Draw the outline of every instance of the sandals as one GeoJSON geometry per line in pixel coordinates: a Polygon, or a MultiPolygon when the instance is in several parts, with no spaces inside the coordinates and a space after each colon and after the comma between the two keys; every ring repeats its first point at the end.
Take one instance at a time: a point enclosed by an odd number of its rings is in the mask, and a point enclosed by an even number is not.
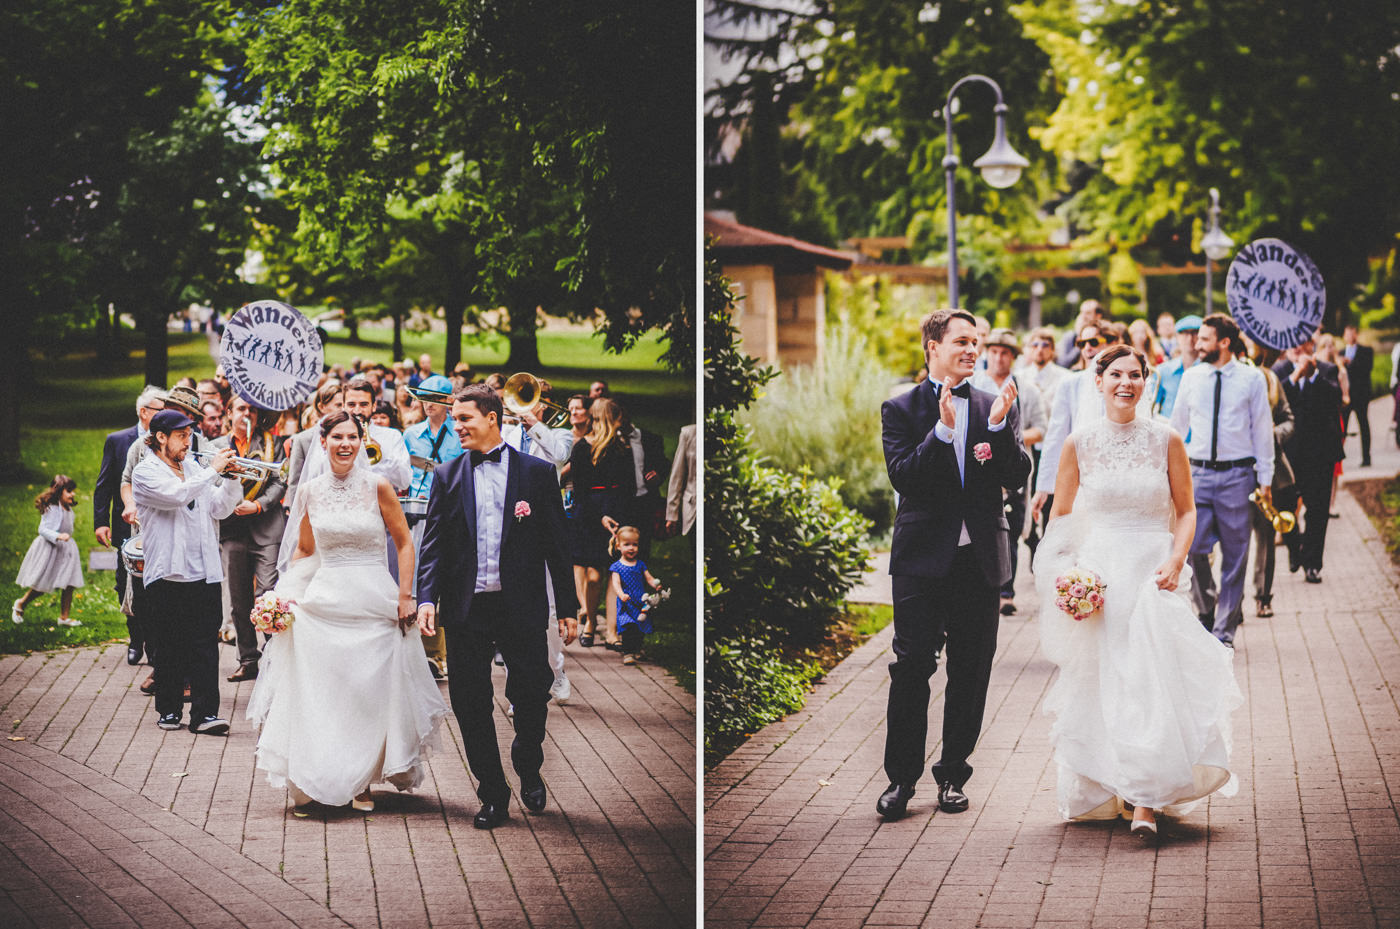
{"type": "Polygon", "coordinates": [[[13,623],[20,624],[24,622],[23,610],[20,605],[20,600],[17,599],[12,606],[12,614],[11,618],[13,623]]]}

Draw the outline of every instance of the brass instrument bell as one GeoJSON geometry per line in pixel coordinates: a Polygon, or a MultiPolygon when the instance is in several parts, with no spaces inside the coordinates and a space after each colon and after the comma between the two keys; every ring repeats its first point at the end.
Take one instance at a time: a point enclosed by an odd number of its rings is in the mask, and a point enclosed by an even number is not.
{"type": "Polygon", "coordinates": [[[543,399],[540,379],[534,375],[527,372],[520,372],[509,376],[501,392],[503,405],[507,411],[519,417],[541,405],[545,406],[545,415],[537,418],[549,428],[559,428],[568,422],[568,409],[556,403],[543,399]]]}
{"type": "Polygon", "coordinates": [[[367,431],[364,442],[364,448],[370,464],[374,465],[378,463],[382,460],[383,454],[382,448],[378,442],[370,437],[367,431]]]}
{"type": "Polygon", "coordinates": [[[1270,499],[1261,496],[1259,492],[1255,491],[1249,495],[1249,500],[1257,505],[1261,511],[1269,520],[1275,530],[1282,534],[1288,534],[1296,528],[1297,521],[1294,513],[1287,511],[1281,511],[1276,508],[1270,499]]]}

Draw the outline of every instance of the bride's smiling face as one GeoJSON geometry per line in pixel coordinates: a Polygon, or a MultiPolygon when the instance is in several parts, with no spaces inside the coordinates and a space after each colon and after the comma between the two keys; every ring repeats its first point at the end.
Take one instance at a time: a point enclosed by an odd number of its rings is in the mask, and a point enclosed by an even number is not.
{"type": "Polygon", "coordinates": [[[1130,354],[1115,359],[1096,380],[1104,397],[1106,408],[1111,409],[1129,410],[1135,408],[1145,388],[1145,375],[1137,358],[1130,354]]]}
{"type": "Polygon", "coordinates": [[[333,471],[343,474],[351,468],[360,449],[362,442],[356,423],[347,420],[338,424],[321,440],[333,471]]]}

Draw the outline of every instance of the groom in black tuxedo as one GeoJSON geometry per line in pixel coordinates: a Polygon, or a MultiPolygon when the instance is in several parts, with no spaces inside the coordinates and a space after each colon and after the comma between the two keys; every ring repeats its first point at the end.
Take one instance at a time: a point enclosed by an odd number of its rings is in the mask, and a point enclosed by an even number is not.
{"type": "Polygon", "coordinates": [[[450,699],[461,728],[468,765],[478,782],[477,792],[482,805],[472,824],[487,830],[507,820],[510,791],[502,767],[493,718],[492,659],[498,650],[507,667],[506,696],[514,707],[515,734],[511,754],[526,810],[542,811],[547,797],[540,771],[553,672],[548,662],[546,565],[553,582],[560,634],[567,645],[577,632],[577,605],[571,564],[566,553],[564,513],[554,466],[545,460],[515,452],[500,437],[501,402],[496,392],[486,385],[469,385],[453,394],[452,415],[456,434],[467,453],[436,468],[427,506],[418,577],[418,623],[423,636],[433,636],[440,621],[446,630],[450,699]]]}
{"type": "Polygon", "coordinates": [[[968,386],[979,353],[976,320],[963,310],[944,310],[931,313],[921,325],[929,373],[927,381],[882,405],[883,442],[888,474],[901,499],[894,526],[890,565],[894,606],[894,635],[884,768],[892,782],[877,803],[877,811],[889,821],[903,816],[925,761],[931,676],[945,647],[948,655],[941,759],[931,769],[939,788],[939,808],[952,814],[968,809],[963,787],[973,770],[967,762],[979,736],[998,631],[1000,586],[1010,578],[1010,530],[1003,508],[1003,492],[1023,486],[1032,465],[1022,440],[1013,378],[996,394],[968,386]]]}

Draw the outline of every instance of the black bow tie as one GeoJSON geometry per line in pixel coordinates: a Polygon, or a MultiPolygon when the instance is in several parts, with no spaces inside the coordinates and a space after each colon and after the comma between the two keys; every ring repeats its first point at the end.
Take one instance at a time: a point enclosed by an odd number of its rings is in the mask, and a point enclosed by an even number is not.
{"type": "MultiPolygon", "coordinates": [[[[952,389],[953,396],[965,399],[970,399],[970,385],[965,379],[962,383],[952,389]]],[[[935,384],[935,389],[936,395],[941,390],[942,384],[935,384]]]]}
{"type": "Polygon", "coordinates": [[[505,446],[502,445],[495,448],[493,451],[485,453],[475,450],[470,452],[472,466],[475,467],[479,466],[486,461],[497,463],[501,461],[503,451],[505,446]]]}

